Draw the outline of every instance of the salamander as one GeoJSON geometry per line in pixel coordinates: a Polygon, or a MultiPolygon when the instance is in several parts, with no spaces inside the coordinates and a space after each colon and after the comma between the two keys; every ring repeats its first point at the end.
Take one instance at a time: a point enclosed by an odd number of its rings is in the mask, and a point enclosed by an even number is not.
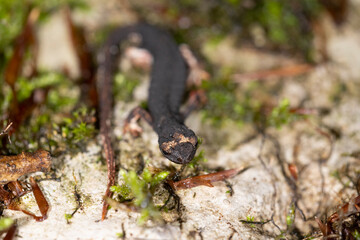
{"type": "MultiPolygon", "coordinates": [[[[110,108],[112,103],[111,93],[114,71],[115,73],[121,51],[121,44],[129,40],[132,36],[136,36],[140,38],[138,47],[143,48],[150,52],[153,58],[151,73],[151,81],[149,89],[148,104],[148,110],[151,117],[149,121],[157,134],[159,147],[163,155],[171,161],[178,164],[185,164],[190,162],[193,158],[196,152],[198,141],[196,134],[184,124],[184,118],[179,111],[183,100],[188,74],[188,67],[179,50],[177,45],[171,36],[167,32],[148,24],[141,23],[117,29],[110,34],[99,57],[98,88],[102,108],[110,108]]],[[[108,111],[100,110],[100,132],[109,127],[109,117],[107,114],[108,111]]]]}

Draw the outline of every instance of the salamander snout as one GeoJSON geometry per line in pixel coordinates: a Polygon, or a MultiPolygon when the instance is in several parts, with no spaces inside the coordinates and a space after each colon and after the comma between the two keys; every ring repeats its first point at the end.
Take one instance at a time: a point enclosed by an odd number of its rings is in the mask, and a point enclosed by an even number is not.
{"type": "Polygon", "coordinates": [[[164,150],[160,148],[160,149],[164,155],[166,157],[173,162],[179,164],[186,164],[190,162],[193,158],[195,154],[196,150],[196,148],[190,143],[180,143],[173,148],[171,149],[171,153],[170,153],[163,151],[164,150]]]}
{"type": "Polygon", "coordinates": [[[186,137],[182,134],[174,134],[172,140],[163,142],[164,143],[159,144],[161,152],[163,153],[163,155],[171,161],[178,164],[186,164],[190,162],[193,158],[196,152],[197,148],[197,138],[195,134],[191,136],[187,137],[186,137]]]}

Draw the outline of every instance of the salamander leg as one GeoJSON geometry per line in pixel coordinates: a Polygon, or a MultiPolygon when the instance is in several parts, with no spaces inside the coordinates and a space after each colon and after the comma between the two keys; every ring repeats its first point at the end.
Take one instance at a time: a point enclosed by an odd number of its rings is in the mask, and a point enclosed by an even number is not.
{"type": "Polygon", "coordinates": [[[189,96],[183,110],[181,114],[183,119],[185,119],[190,115],[192,111],[199,109],[205,105],[207,101],[207,98],[204,90],[202,89],[198,89],[196,90],[192,90],[189,94],[189,96]]]}
{"type": "Polygon", "coordinates": [[[203,81],[208,81],[211,75],[206,71],[204,69],[191,50],[188,45],[182,44],[180,47],[180,51],[189,68],[189,73],[187,81],[187,85],[189,89],[194,89],[191,90],[183,111],[181,112],[183,120],[189,116],[191,112],[195,110],[200,108],[206,104],[207,98],[205,92],[201,87],[203,81]]]}
{"type": "Polygon", "coordinates": [[[189,89],[192,88],[197,88],[201,87],[203,81],[208,81],[210,78],[210,74],[206,71],[202,65],[197,59],[193,53],[188,45],[184,44],[181,44],[179,48],[180,51],[189,69],[189,72],[187,80],[187,86],[189,89]]]}
{"type": "Polygon", "coordinates": [[[129,133],[134,137],[138,137],[142,134],[143,130],[139,123],[140,120],[143,119],[149,124],[152,125],[152,118],[148,111],[138,106],[139,107],[134,108],[129,114],[125,122],[123,129],[123,133],[129,133]]]}

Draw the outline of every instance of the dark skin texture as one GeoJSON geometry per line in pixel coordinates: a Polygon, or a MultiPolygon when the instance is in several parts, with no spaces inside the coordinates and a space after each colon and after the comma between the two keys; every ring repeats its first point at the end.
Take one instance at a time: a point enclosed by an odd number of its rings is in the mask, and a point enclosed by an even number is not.
{"type": "MultiPolygon", "coordinates": [[[[174,163],[183,164],[189,163],[194,157],[197,147],[197,138],[194,132],[184,125],[184,119],[180,113],[179,110],[183,100],[188,72],[188,68],[175,42],[169,34],[153,26],[142,23],[115,30],[109,37],[105,45],[103,53],[100,57],[100,79],[98,87],[100,91],[100,105],[109,104],[105,107],[111,107],[108,100],[109,96],[101,96],[101,92],[107,87],[112,85],[113,76],[116,69],[120,53],[120,44],[125,42],[135,36],[139,40],[137,46],[145,49],[149,51],[153,57],[153,62],[151,74],[151,82],[149,90],[148,109],[151,117],[148,119],[154,130],[158,135],[158,139],[159,147],[164,156],[174,163]]],[[[109,128],[107,121],[109,116],[104,116],[100,110],[100,128],[109,128]]]]}

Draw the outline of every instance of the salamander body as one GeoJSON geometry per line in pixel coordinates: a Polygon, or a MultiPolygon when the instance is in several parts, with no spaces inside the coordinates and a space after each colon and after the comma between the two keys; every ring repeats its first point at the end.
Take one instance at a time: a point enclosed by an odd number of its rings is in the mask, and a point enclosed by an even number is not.
{"type": "MultiPolygon", "coordinates": [[[[185,164],[191,161],[195,154],[197,147],[198,140],[194,132],[184,125],[184,120],[179,110],[183,100],[188,72],[188,68],[180,52],[176,43],[168,33],[153,26],[142,23],[117,29],[111,33],[103,49],[102,53],[99,57],[99,63],[98,86],[100,98],[100,104],[105,104],[110,108],[112,103],[111,94],[113,76],[116,69],[121,50],[120,44],[126,42],[130,37],[135,36],[141,37],[138,46],[149,51],[153,57],[153,61],[151,73],[151,81],[149,90],[148,105],[148,109],[152,119],[152,126],[154,130],[158,135],[158,139],[159,147],[164,156],[173,162],[180,164],[185,164]]],[[[106,116],[105,111],[100,111],[100,128],[109,127],[108,122],[109,116],[106,116]]]]}

